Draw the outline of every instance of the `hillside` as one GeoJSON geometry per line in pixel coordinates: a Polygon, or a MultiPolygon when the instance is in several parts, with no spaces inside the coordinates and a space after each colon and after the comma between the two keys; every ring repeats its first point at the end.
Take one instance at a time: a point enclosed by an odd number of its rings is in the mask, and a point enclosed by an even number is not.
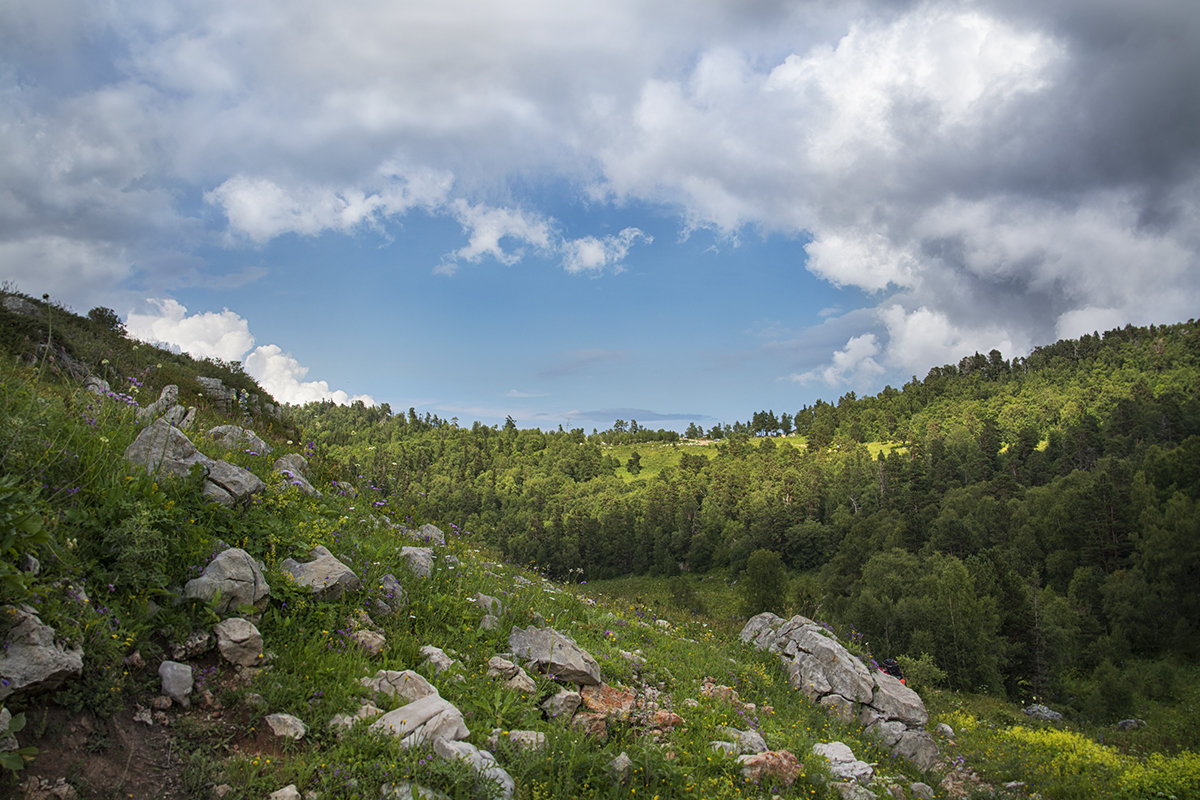
{"type": "MultiPolygon", "coordinates": [[[[1062,414],[1023,435],[958,432],[996,396],[946,376],[874,453],[847,431],[878,398],[843,400],[830,442],[737,436],[703,450],[680,446],[672,461],[633,475],[602,436],[455,425],[363,406],[280,409],[235,365],[201,362],[126,340],[102,309],[88,318],[10,294],[0,310],[5,356],[0,367],[0,519],[4,520],[0,592],[11,619],[22,603],[53,629],[65,657],[79,653],[81,671],[40,692],[3,689],[6,710],[24,720],[18,743],[40,750],[20,773],[10,750],[0,792],[36,797],[62,779],[82,797],[264,797],[291,784],[322,797],[373,797],[409,781],[461,798],[503,789],[490,763],[511,777],[515,797],[866,797],[837,782],[813,746],[841,740],[874,769],[861,788],[875,796],[968,796],[1050,797],[1183,795],[1200,787],[1194,739],[1172,710],[1193,701],[1194,671],[1171,661],[1194,647],[1193,545],[1195,412],[1178,386],[1196,386],[1192,325],[1155,332],[1172,359],[1128,378],[1149,389],[1127,406],[1096,396],[1084,415],[1062,414]],[[831,623],[853,655],[869,664],[872,652],[910,656],[910,677],[928,704],[943,759],[925,772],[792,690],[777,658],[740,642],[749,579],[730,585],[757,552],[772,554],[789,572],[777,608],[831,623]],[[397,742],[352,719],[408,708],[406,696],[362,683],[388,669],[430,684],[469,729],[454,752],[496,756],[470,769],[421,741],[397,742]],[[563,631],[592,658],[607,695],[586,719],[543,704],[572,682],[519,664],[517,628],[563,631]],[[1053,501],[1070,488],[1075,514],[1091,520],[1083,503],[1125,491],[1137,527],[1078,547],[1083,564],[1067,563],[1035,520],[1054,515],[1053,501]],[[934,688],[989,689],[1027,701],[1031,677],[1045,682],[1051,704],[1096,727],[1032,721],[1001,699],[934,688]],[[204,581],[236,549],[258,562],[270,595],[241,595],[238,581],[206,594],[204,581]],[[788,772],[749,774],[733,753],[750,730],[797,759],[788,772]],[[144,449],[159,466],[157,475],[126,461],[130,445],[170,425],[152,422],[159,413],[186,420],[191,451],[170,438],[144,449]],[[190,668],[191,692],[164,703],[163,663],[190,668]],[[1114,736],[1103,713],[1146,716],[1152,727],[1114,736]],[[1094,688],[1123,684],[1122,674],[1142,673],[1122,707],[1094,688]],[[1038,586],[1020,569],[1025,536],[1040,548],[1038,586]],[[289,714],[308,729],[299,741],[270,733],[289,714]],[[1152,422],[1119,434],[1118,407],[1152,422]],[[646,575],[632,589],[596,579],[631,573],[646,575]],[[1096,670],[1063,669],[1061,647],[1096,670]],[[178,386],[178,398],[146,413],[166,386],[178,386]],[[1022,662],[1015,643],[1031,632],[1035,645],[1022,662]],[[1096,609],[1078,604],[1085,589],[1096,593],[1096,609]],[[998,591],[1031,604],[1000,606],[998,591]],[[1141,588],[1121,595],[1115,574],[1141,588]],[[986,513],[1004,518],[988,527],[971,516],[986,513]],[[321,593],[298,583],[309,571],[321,593]]],[[[1080,364],[1063,369],[1085,388],[1080,364]]]]}

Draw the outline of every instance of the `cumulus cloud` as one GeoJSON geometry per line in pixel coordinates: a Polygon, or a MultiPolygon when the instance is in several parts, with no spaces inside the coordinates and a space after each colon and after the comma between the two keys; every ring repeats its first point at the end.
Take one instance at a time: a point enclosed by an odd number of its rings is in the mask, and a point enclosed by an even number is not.
{"type": "Polygon", "coordinates": [[[881,351],[875,335],[870,333],[850,338],[844,347],[833,354],[831,363],[823,368],[793,375],[792,380],[802,383],[808,383],[819,380],[830,386],[868,386],[885,371],[875,358],[881,351]]]}
{"type": "Polygon", "coordinates": [[[609,208],[645,203],[677,214],[683,231],[711,227],[734,243],[745,230],[784,233],[808,244],[796,263],[825,281],[864,291],[875,306],[871,324],[833,342],[821,369],[852,376],[836,359],[862,354],[873,335],[872,362],[891,371],[993,345],[1020,348],[1096,325],[1184,318],[1200,303],[1200,106],[1191,100],[1200,66],[1200,6],[1175,0],[1129,3],[923,0],[796,4],[731,0],[656,3],[450,0],[436,4],[365,0],[351,8],[315,0],[193,4],[15,0],[0,5],[0,141],[0,273],[86,306],[108,286],[131,292],[201,266],[181,262],[215,244],[243,248],[287,234],[378,232],[386,240],[417,210],[455,220],[464,239],[436,267],[442,273],[489,260],[508,265],[530,255],[559,259],[564,270],[586,276],[618,271],[631,246],[650,237],[568,232],[543,201],[550,184],[609,208]]]}
{"type": "Polygon", "coordinates": [[[585,273],[601,273],[606,267],[621,270],[621,263],[625,258],[633,244],[640,240],[650,244],[654,239],[635,227],[627,227],[615,235],[611,235],[600,238],[590,236],[563,242],[561,249],[563,253],[563,265],[567,272],[574,274],[585,273]]]}
{"type": "Polygon", "coordinates": [[[368,405],[376,405],[371,395],[362,394],[352,396],[341,390],[332,390],[325,380],[303,381],[310,369],[302,365],[291,355],[283,351],[279,346],[272,344],[255,348],[245,359],[245,369],[258,383],[274,397],[282,402],[294,404],[331,400],[340,406],[360,401],[368,405]]]}
{"type": "Polygon", "coordinates": [[[126,329],[131,337],[180,350],[197,358],[214,358],[226,361],[242,361],[245,371],[277,401],[293,404],[330,400],[342,406],[359,400],[373,406],[375,400],[367,394],[351,395],[344,391],[331,389],[325,380],[303,381],[310,369],[275,344],[257,346],[246,319],[227,309],[220,312],[187,313],[187,308],[174,299],[149,300],[150,311],[128,313],[126,320],[126,329]]]}
{"type": "Polygon", "coordinates": [[[160,342],[175,346],[196,358],[213,358],[229,361],[239,361],[254,346],[255,340],[250,332],[248,321],[226,308],[221,312],[205,312],[189,315],[185,306],[172,299],[156,299],[150,301],[151,310],[146,312],[129,312],[126,319],[126,329],[131,337],[154,343],[160,342]]]}

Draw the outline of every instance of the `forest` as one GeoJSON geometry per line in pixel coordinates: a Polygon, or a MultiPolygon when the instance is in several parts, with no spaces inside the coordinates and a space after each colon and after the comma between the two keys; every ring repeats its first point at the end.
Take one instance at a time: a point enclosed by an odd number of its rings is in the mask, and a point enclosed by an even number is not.
{"type": "Polygon", "coordinates": [[[795,611],[854,629],[883,657],[902,654],[936,664],[950,687],[993,692],[1017,698],[1062,696],[1079,677],[1105,682],[1138,664],[1196,656],[1200,645],[1200,326],[1194,322],[1118,329],[1039,347],[1023,359],[976,353],[870,397],[845,396],[777,415],[773,409],[705,431],[693,422],[685,437],[619,420],[606,432],[521,430],[511,419],[503,426],[471,425],[379,407],[322,403],[291,409],[289,421],[335,478],[363,487],[378,511],[396,517],[452,519],[509,558],[558,579],[719,574],[736,581],[753,552],[768,551],[789,570],[791,590],[777,598],[775,611],[795,611]],[[641,474],[640,457],[667,450],[670,467],[641,474]]]}

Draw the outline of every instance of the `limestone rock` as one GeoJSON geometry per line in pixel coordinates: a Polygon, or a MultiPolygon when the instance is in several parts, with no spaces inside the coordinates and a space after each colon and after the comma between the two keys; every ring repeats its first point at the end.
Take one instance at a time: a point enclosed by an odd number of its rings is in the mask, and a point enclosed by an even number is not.
{"type": "Polygon", "coordinates": [[[276,713],[265,716],[265,720],[275,736],[282,738],[290,738],[296,740],[302,739],[307,732],[307,726],[298,718],[290,714],[282,713],[276,713]]]}
{"type": "Polygon", "coordinates": [[[4,645],[0,649],[0,701],[12,696],[19,698],[57,688],[67,681],[81,676],[83,667],[83,650],[80,646],[65,647],[55,641],[56,635],[54,629],[43,623],[32,609],[27,607],[4,606],[0,611],[0,631],[6,631],[0,639],[4,645]]]}
{"type": "Polygon", "coordinates": [[[572,727],[603,742],[607,736],[607,715],[590,712],[581,712],[574,715],[570,720],[572,727]]]}
{"type": "Polygon", "coordinates": [[[157,419],[141,431],[124,452],[125,459],[135,465],[144,467],[153,474],[186,476],[194,465],[199,464],[208,469],[214,462],[200,452],[186,435],[163,419],[157,419]]]}
{"type": "Polygon", "coordinates": [[[388,670],[380,670],[371,678],[361,678],[359,683],[371,690],[389,696],[399,696],[409,701],[415,700],[428,695],[437,694],[437,690],[421,675],[411,670],[398,671],[388,670]]]}
{"type": "Polygon", "coordinates": [[[210,462],[207,475],[203,488],[203,495],[211,501],[229,505],[244,501],[254,494],[264,490],[267,486],[258,476],[246,469],[222,460],[210,462]]]}
{"type": "Polygon", "coordinates": [[[295,784],[290,784],[272,793],[268,796],[268,800],[302,800],[303,797],[295,784]]]}
{"type": "Polygon", "coordinates": [[[927,731],[910,729],[903,734],[898,743],[891,749],[894,754],[909,761],[923,771],[928,771],[934,766],[938,759],[939,749],[931,734],[927,731]]]}
{"type": "Polygon", "coordinates": [[[466,741],[457,741],[441,738],[435,738],[432,743],[435,754],[444,759],[464,762],[474,770],[482,779],[496,784],[501,800],[511,800],[515,784],[511,776],[498,763],[490,752],[481,750],[466,741]]]}
{"type": "Polygon", "coordinates": [[[474,599],[477,606],[487,614],[498,617],[503,615],[503,609],[501,601],[496,597],[477,592],[474,599]]]}
{"type": "Polygon", "coordinates": [[[581,693],[564,689],[542,702],[541,707],[551,719],[558,718],[568,720],[575,714],[582,702],[581,693]]]}
{"type": "Polygon", "coordinates": [[[623,751],[609,763],[608,768],[609,773],[614,782],[621,783],[625,781],[629,776],[632,769],[632,762],[626,752],[623,751]]]}
{"type": "Polygon", "coordinates": [[[439,674],[451,668],[455,663],[454,659],[444,652],[442,649],[432,645],[425,645],[420,648],[420,653],[425,659],[424,663],[433,668],[435,672],[439,674]]]}
{"type": "Polygon", "coordinates": [[[318,545],[310,553],[312,561],[301,563],[289,558],[284,560],[280,566],[282,571],[290,573],[296,583],[312,590],[321,599],[338,600],[348,591],[356,591],[361,585],[361,581],[353,571],[329,552],[325,547],[318,545]]]}
{"type": "Polygon", "coordinates": [[[257,665],[261,660],[263,652],[263,641],[260,633],[254,625],[245,619],[234,617],[219,622],[214,628],[218,648],[222,656],[232,664],[248,667],[257,665]]]}
{"type": "Polygon", "coordinates": [[[530,626],[526,629],[514,627],[508,639],[509,647],[517,657],[526,660],[534,669],[557,678],[580,685],[595,685],[601,682],[600,669],[594,658],[579,646],[569,637],[551,628],[530,626]]]}
{"type": "Polygon", "coordinates": [[[384,784],[381,788],[381,796],[386,800],[450,800],[449,796],[445,794],[414,783],[406,782],[402,782],[395,784],[384,784]]]}
{"type": "Polygon", "coordinates": [[[791,786],[802,771],[800,763],[794,754],[786,750],[778,750],[749,755],[742,755],[738,759],[743,777],[755,783],[760,783],[765,779],[778,781],[785,786],[791,786]]]}
{"type": "Polygon", "coordinates": [[[1036,704],[1022,710],[1025,714],[1035,719],[1043,721],[1059,721],[1063,719],[1062,714],[1047,707],[1041,704],[1036,704]]]}
{"type": "Polygon", "coordinates": [[[488,746],[493,749],[498,749],[502,741],[507,741],[516,749],[528,752],[542,749],[546,743],[546,738],[544,733],[536,731],[524,730],[517,730],[505,731],[498,728],[493,729],[487,741],[488,746]]]}
{"type": "Polygon", "coordinates": [[[378,588],[378,593],[380,600],[379,611],[385,615],[405,613],[408,606],[408,596],[406,591],[396,578],[389,573],[384,575],[378,588]]]}
{"type": "Polygon", "coordinates": [[[886,719],[898,720],[911,727],[923,726],[928,720],[928,714],[923,702],[917,693],[893,676],[878,670],[873,676],[875,683],[875,688],[870,706],[882,712],[886,719]]]}
{"type": "Polygon", "coordinates": [[[138,409],[136,416],[138,422],[157,419],[178,403],[179,390],[177,385],[167,385],[162,390],[158,399],[147,407],[138,409]]]}
{"type": "Polygon", "coordinates": [[[274,470],[284,476],[288,484],[296,486],[307,495],[318,497],[322,496],[320,491],[314,488],[307,476],[309,468],[307,460],[301,455],[293,453],[282,456],[276,460],[273,466],[274,470]]]}
{"type": "Polygon", "coordinates": [[[259,565],[250,555],[240,548],[230,548],[221,552],[206,567],[201,576],[188,582],[184,588],[184,598],[210,602],[220,594],[215,610],[222,614],[237,610],[242,605],[252,606],[260,611],[266,608],[270,594],[270,590],[259,565]]]}
{"type": "Polygon", "coordinates": [[[356,630],[351,634],[351,638],[356,644],[356,645],[369,654],[374,655],[379,655],[386,649],[387,643],[385,637],[381,634],[377,632],[369,630],[356,630]]]}
{"type": "Polygon", "coordinates": [[[403,747],[416,746],[440,739],[460,740],[468,736],[469,732],[461,713],[455,706],[435,693],[422,697],[383,715],[371,725],[371,730],[400,738],[403,747]]]}
{"type": "Polygon", "coordinates": [[[273,448],[263,440],[251,429],[233,425],[222,425],[210,429],[207,434],[217,443],[229,449],[245,449],[261,455],[269,454],[273,448]]]}
{"type": "Polygon", "coordinates": [[[443,531],[431,524],[425,523],[416,531],[413,537],[427,543],[441,546],[445,546],[445,535],[443,531]]]}
{"type": "Polygon", "coordinates": [[[190,665],[167,660],[161,663],[158,670],[163,694],[186,709],[190,707],[190,695],[193,689],[193,672],[190,665]]]}
{"type": "Polygon", "coordinates": [[[405,559],[408,567],[414,576],[422,578],[428,578],[432,575],[433,567],[433,551],[429,548],[404,546],[401,550],[401,557],[405,559]]]}
{"type": "Polygon", "coordinates": [[[844,781],[855,781],[865,785],[874,777],[874,770],[870,765],[856,758],[851,749],[841,741],[827,743],[819,743],[813,746],[812,751],[816,754],[824,757],[829,763],[830,772],[837,778],[844,781]]]}

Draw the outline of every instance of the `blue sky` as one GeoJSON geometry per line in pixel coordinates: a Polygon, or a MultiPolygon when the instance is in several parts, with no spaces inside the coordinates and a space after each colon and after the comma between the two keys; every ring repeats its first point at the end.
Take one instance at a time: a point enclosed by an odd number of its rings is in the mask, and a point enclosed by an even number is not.
{"type": "Polygon", "coordinates": [[[792,412],[816,399],[874,392],[977,350],[1019,355],[1040,344],[1114,326],[1189,319],[1200,304],[1200,107],[1192,82],[1200,70],[1200,7],[1181,0],[1130,4],[859,0],[829,2],[457,0],[433,2],[156,2],[101,5],[80,0],[12,0],[0,10],[0,280],[75,308],[114,307],[137,337],[243,363],[281,401],[362,399],[470,421],[605,429],[617,417],[665,428],[745,419],[760,408],[792,412]]]}

